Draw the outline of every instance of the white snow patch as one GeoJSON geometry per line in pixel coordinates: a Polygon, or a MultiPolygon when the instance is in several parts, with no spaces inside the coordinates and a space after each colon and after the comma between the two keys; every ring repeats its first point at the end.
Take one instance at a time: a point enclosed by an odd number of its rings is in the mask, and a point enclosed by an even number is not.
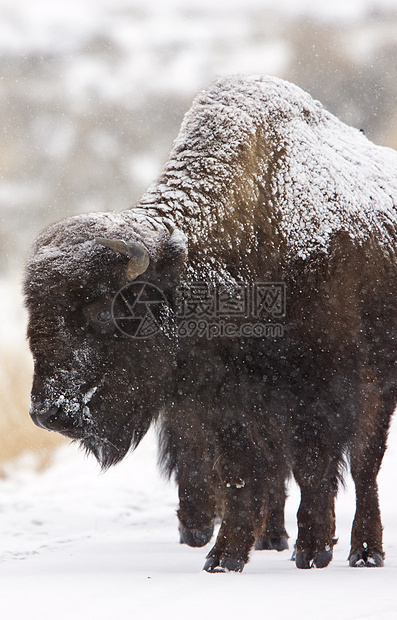
{"type": "MultiPolygon", "coordinates": [[[[208,574],[201,572],[205,556],[211,548],[195,549],[179,544],[176,517],[177,495],[175,486],[160,478],[156,466],[156,448],[153,432],[149,434],[135,452],[117,466],[100,476],[94,459],[86,459],[74,445],[61,448],[51,468],[38,475],[24,463],[9,469],[9,478],[0,481],[1,531],[0,572],[2,616],[8,619],[57,620],[92,618],[103,620],[113,617],[144,619],[161,618],[165,620],[186,617],[201,620],[210,614],[228,618],[257,617],[304,620],[313,616],[328,620],[374,619],[391,620],[395,618],[395,585],[397,578],[397,505],[395,499],[395,473],[397,466],[397,425],[395,420],[379,480],[386,555],[385,567],[381,569],[352,569],[347,566],[350,530],[354,512],[354,493],[349,482],[348,492],[341,490],[337,504],[337,524],[339,541],[334,550],[334,560],[328,568],[321,570],[299,571],[290,560],[291,550],[282,552],[256,551],[242,574],[208,574]]],[[[296,535],[296,514],[299,498],[294,484],[290,490],[286,514],[291,547],[296,535]]]]}
{"type": "Polygon", "coordinates": [[[86,406],[88,404],[97,390],[98,389],[97,385],[86,392],[83,396],[83,402],[86,406]]]}

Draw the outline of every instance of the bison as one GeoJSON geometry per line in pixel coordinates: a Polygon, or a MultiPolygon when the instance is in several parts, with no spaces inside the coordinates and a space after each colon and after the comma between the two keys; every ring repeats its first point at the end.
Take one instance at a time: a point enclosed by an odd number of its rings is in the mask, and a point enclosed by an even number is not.
{"type": "Polygon", "coordinates": [[[371,143],[359,130],[346,126],[295,85],[272,77],[233,76],[221,78],[195,98],[160,176],[133,209],[73,216],[47,227],[36,240],[25,272],[24,289],[29,318],[28,335],[35,364],[30,413],[35,424],[79,441],[107,469],[137,445],[153,422],[159,423],[162,467],[178,481],[181,541],[203,546],[211,536],[215,516],[223,517],[219,533],[203,567],[208,571],[242,571],[256,539],[258,547],[286,548],[283,512],[286,480],[293,475],[301,490],[295,558],[297,568],[324,567],[331,561],[335,535],[334,503],[345,462],[349,463],[356,490],[356,508],[351,537],[350,565],[383,566],[382,530],[376,480],[386,446],[387,434],[397,395],[397,272],[396,268],[397,200],[397,153],[371,143]]]}

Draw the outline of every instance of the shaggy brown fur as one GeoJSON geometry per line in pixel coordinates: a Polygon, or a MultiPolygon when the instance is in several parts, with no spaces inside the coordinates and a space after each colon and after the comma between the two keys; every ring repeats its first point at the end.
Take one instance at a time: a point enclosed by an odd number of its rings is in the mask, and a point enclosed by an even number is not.
{"type": "MultiPolygon", "coordinates": [[[[98,213],[73,217],[49,227],[38,238],[26,270],[25,291],[30,318],[28,334],[35,363],[31,416],[38,425],[81,441],[106,468],[119,460],[141,440],[153,420],[159,420],[163,468],[179,482],[181,540],[198,547],[210,539],[216,515],[222,515],[221,529],[204,567],[209,571],[242,570],[256,539],[258,548],[286,548],[283,512],[286,480],[292,472],[301,490],[295,560],[298,568],[324,567],[331,561],[335,532],[334,502],[345,457],[350,462],[357,493],[357,508],[352,532],[350,564],[382,565],[384,553],[376,481],[396,400],[397,279],[396,262],[397,155],[372,144],[359,131],[346,127],[295,86],[273,78],[223,78],[207,91],[199,94],[186,118],[163,173],[134,209],[116,214],[98,213]],[[197,330],[181,334],[179,289],[201,281],[218,294],[240,286],[252,292],[258,283],[284,283],[287,292],[286,315],[280,312],[277,319],[283,337],[252,337],[241,331],[250,313],[223,317],[234,323],[234,335],[212,337],[197,330]],[[119,292],[127,283],[127,257],[94,240],[98,238],[141,244],[150,256],[150,265],[138,281],[158,287],[168,300],[168,308],[156,306],[160,331],[151,339],[129,337],[125,298],[119,292]]],[[[275,320],[263,310],[254,320],[265,328],[275,320]]],[[[201,315],[192,315],[193,328],[201,315]]]]}

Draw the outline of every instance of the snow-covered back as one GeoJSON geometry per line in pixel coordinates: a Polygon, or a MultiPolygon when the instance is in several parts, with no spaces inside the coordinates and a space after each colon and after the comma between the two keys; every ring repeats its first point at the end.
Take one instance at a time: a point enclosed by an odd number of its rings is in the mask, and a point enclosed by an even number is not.
{"type": "MultiPolygon", "coordinates": [[[[335,232],[344,231],[359,243],[371,237],[388,252],[396,240],[390,231],[397,229],[397,154],[394,150],[374,145],[357,129],[345,125],[297,86],[278,78],[254,76],[233,76],[221,78],[211,87],[197,96],[185,118],[160,182],[149,189],[140,204],[158,204],[159,211],[168,215],[171,206],[176,222],[188,233],[192,245],[215,241],[230,222],[241,221],[241,234],[249,237],[251,246],[256,245],[259,231],[272,219],[272,231],[287,248],[291,256],[306,258],[314,251],[326,251],[331,237],[335,232]],[[239,212],[239,202],[246,206],[239,212]]],[[[238,244],[240,239],[234,237],[229,243],[238,244]]]]}

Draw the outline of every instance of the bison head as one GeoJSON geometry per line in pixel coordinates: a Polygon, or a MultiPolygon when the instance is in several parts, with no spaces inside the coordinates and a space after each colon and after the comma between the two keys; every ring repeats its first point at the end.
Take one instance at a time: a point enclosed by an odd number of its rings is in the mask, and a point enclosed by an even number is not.
{"type": "Polygon", "coordinates": [[[136,446],[164,405],[172,396],[175,344],[169,322],[172,303],[172,290],[184,264],[185,252],[183,237],[177,230],[170,233],[166,226],[149,224],[145,218],[135,219],[132,211],[118,214],[89,214],[66,219],[45,229],[38,238],[27,266],[24,284],[25,298],[29,316],[28,337],[35,364],[30,413],[34,422],[41,427],[81,441],[84,447],[96,456],[102,467],[106,468],[122,459],[129,449],[136,446]]]}

